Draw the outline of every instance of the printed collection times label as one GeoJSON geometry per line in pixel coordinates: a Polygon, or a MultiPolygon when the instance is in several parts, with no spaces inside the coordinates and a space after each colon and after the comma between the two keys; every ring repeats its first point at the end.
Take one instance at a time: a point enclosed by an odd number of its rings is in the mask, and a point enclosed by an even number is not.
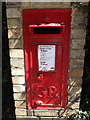
{"type": "Polygon", "coordinates": [[[39,66],[39,71],[55,71],[55,45],[38,45],[38,52],[39,66]]]}

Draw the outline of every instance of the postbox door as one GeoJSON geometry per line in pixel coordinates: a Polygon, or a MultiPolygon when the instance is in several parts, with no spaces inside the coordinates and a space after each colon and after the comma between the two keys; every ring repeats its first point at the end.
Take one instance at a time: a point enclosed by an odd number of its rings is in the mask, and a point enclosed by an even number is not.
{"type": "Polygon", "coordinates": [[[34,45],[30,45],[30,80],[31,92],[30,90],[31,96],[31,103],[33,108],[36,107],[36,109],[37,109],[44,106],[44,107],[49,106],[53,107],[58,106],[58,107],[60,106],[61,90],[61,72],[62,64],[61,66],[62,60],[62,45],[60,43],[48,44],[44,43],[42,44],[37,43],[39,44],[34,45]]]}

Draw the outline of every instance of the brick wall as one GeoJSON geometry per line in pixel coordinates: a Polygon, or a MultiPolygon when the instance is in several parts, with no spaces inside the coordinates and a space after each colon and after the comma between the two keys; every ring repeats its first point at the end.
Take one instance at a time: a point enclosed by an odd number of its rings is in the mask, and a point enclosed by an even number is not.
{"type": "Polygon", "coordinates": [[[83,9],[78,9],[78,8],[75,4],[71,6],[71,3],[67,2],[67,3],[62,2],[62,3],[38,3],[13,2],[14,3],[7,3],[7,21],[8,29],[9,47],[10,59],[12,76],[13,88],[13,93],[15,105],[15,112],[17,119],[22,118],[28,118],[34,120],[58,120],[59,118],[63,118],[67,116],[68,115],[69,116],[73,114],[75,109],[79,110],[80,98],[82,88],[81,87],[82,83],[83,69],[85,52],[84,49],[86,33],[87,13],[83,13],[83,9]],[[42,111],[35,110],[29,111],[27,109],[26,90],[25,76],[24,63],[23,39],[22,20],[22,10],[29,8],[27,9],[34,8],[72,8],[72,12],[71,31],[70,50],[69,70],[68,89],[68,100],[67,107],[66,111],[59,111],[55,110],[49,111],[50,110],[42,111]]]}

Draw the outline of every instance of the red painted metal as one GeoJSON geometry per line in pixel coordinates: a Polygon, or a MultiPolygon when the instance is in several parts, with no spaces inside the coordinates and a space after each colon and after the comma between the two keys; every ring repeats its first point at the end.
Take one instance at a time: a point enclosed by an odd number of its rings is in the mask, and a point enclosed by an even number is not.
{"type": "Polygon", "coordinates": [[[25,65],[25,70],[27,89],[27,98],[28,108],[29,110],[33,109],[46,110],[44,109],[53,110],[60,110],[60,109],[64,110],[66,109],[67,99],[67,83],[68,77],[69,57],[70,37],[70,33],[71,13],[71,9],[27,9],[23,10],[23,27],[24,45],[25,65]],[[38,45],[55,45],[55,70],[53,71],[39,71],[39,66],[38,50],[38,45]],[[34,34],[34,28],[39,28],[41,27],[46,27],[51,28],[56,27],[60,27],[60,33],[50,34],[34,34]],[[48,13],[48,17],[47,15],[48,13]]]}

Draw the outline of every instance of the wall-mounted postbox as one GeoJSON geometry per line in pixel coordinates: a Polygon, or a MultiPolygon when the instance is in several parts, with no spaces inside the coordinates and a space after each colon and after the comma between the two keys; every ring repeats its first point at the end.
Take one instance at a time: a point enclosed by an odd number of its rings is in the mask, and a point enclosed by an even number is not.
{"type": "Polygon", "coordinates": [[[44,110],[46,109],[51,110],[55,109],[56,110],[64,109],[66,108],[67,100],[67,84],[68,76],[69,56],[70,36],[70,31],[71,13],[71,9],[26,9],[24,10],[23,11],[23,29],[24,43],[25,63],[26,82],[27,86],[27,97],[28,109],[36,109],[40,110],[40,109],[44,110]]]}

